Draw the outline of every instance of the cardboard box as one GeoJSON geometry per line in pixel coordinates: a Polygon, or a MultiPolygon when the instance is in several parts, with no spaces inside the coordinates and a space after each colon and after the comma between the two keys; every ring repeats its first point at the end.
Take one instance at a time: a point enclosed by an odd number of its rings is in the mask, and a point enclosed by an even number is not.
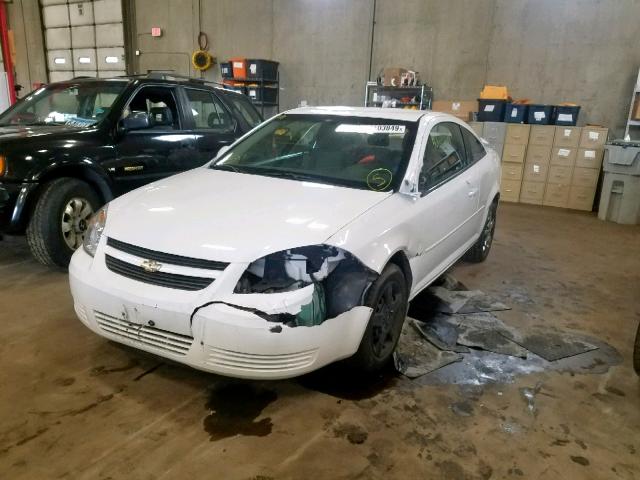
{"type": "Polygon", "coordinates": [[[478,111],[478,103],[476,100],[470,101],[448,100],[441,100],[439,101],[435,100],[432,105],[432,110],[436,112],[448,113],[464,121],[470,121],[470,113],[478,111]]]}
{"type": "MultiPolygon", "coordinates": [[[[527,161],[525,165],[524,173],[523,177],[525,181],[530,182],[538,182],[542,183],[546,182],[548,174],[549,168],[549,163],[543,163],[531,162],[527,161]]],[[[540,201],[543,199],[540,197],[540,201]]]]}
{"type": "Polygon", "coordinates": [[[582,128],[579,146],[582,148],[602,148],[605,144],[607,140],[608,133],[608,129],[606,128],[590,126],[586,126],[582,128]]]}
{"type": "Polygon", "coordinates": [[[501,181],[500,196],[500,201],[513,202],[518,202],[520,197],[521,181],[519,180],[508,180],[503,178],[501,181]]]}
{"type": "Polygon", "coordinates": [[[522,184],[520,194],[520,202],[524,203],[541,205],[543,201],[545,189],[545,182],[529,181],[524,181],[522,184]]]}
{"type": "Polygon", "coordinates": [[[402,74],[409,72],[407,69],[396,67],[392,67],[390,68],[385,68],[383,71],[382,81],[384,86],[401,86],[401,78],[402,74]]]}
{"type": "Polygon", "coordinates": [[[527,145],[528,143],[530,132],[530,125],[524,124],[509,124],[506,129],[505,144],[516,144],[527,145]]]}
{"type": "Polygon", "coordinates": [[[501,172],[501,176],[502,180],[521,180],[523,173],[523,164],[517,163],[506,162],[502,164],[501,172]]]}
{"type": "Polygon", "coordinates": [[[596,189],[594,187],[590,187],[573,185],[570,188],[568,203],[568,208],[587,211],[592,211],[596,189]]]}
{"type": "Polygon", "coordinates": [[[551,125],[531,125],[531,129],[530,133],[529,144],[532,145],[551,146],[553,143],[555,131],[555,127],[551,125]]]}
{"type": "Polygon", "coordinates": [[[583,148],[579,148],[575,164],[578,167],[582,167],[595,169],[600,170],[601,166],[602,166],[604,150],[602,148],[594,149],[583,148]]]}
{"type": "Polygon", "coordinates": [[[547,183],[543,200],[543,205],[548,206],[552,206],[557,207],[566,208],[568,204],[570,187],[569,185],[561,184],[547,183]]]}
{"type": "Polygon", "coordinates": [[[637,93],[635,99],[634,108],[633,106],[632,115],[632,119],[636,120],[640,120],[640,93],[637,93]]]}
{"type": "Polygon", "coordinates": [[[573,167],[575,163],[577,155],[577,149],[575,148],[553,147],[552,154],[550,164],[555,165],[573,167]]]}
{"type": "Polygon", "coordinates": [[[512,144],[505,144],[502,157],[502,162],[524,163],[525,156],[526,150],[526,145],[512,144]]]}
{"type": "Polygon", "coordinates": [[[563,147],[578,147],[581,134],[581,127],[567,126],[555,126],[554,142],[554,146],[563,147]]]}

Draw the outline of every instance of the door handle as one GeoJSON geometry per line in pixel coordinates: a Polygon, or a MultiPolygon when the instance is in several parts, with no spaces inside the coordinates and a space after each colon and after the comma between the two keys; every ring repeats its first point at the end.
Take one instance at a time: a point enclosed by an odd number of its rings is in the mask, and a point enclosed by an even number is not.
{"type": "Polygon", "coordinates": [[[476,196],[478,192],[478,190],[476,187],[468,192],[468,197],[470,197],[471,198],[476,196]]]}

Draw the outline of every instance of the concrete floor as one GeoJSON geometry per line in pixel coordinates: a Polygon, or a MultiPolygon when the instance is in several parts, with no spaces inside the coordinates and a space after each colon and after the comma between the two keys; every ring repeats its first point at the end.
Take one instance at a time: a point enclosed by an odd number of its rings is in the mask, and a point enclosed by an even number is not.
{"type": "Polygon", "coordinates": [[[417,382],[388,376],[368,388],[341,384],[335,372],[298,380],[269,383],[238,382],[180,367],[103,340],[86,329],[74,316],[65,274],[48,270],[32,261],[21,239],[0,243],[0,477],[14,480],[50,478],[91,479],[223,478],[227,479],[308,478],[441,478],[446,479],[557,478],[640,479],[640,382],[630,364],[633,337],[640,314],[640,229],[601,222],[591,215],[555,209],[506,204],[500,208],[496,241],[488,261],[481,265],[459,265],[452,273],[468,286],[505,298],[504,291],[520,293],[510,298],[514,310],[497,315],[506,323],[522,328],[536,324],[579,330],[608,342],[622,354],[623,362],[604,373],[571,374],[551,370],[516,377],[512,383],[493,383],[480,376],[464,385],[417,382]],[[537,387],[534,410],[530,409],[521,389],[537,387]]]}

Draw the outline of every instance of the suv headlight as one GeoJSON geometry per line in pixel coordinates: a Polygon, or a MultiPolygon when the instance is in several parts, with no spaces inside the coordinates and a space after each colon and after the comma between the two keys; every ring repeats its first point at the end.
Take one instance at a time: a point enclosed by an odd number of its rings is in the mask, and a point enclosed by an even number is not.
{"type": "Polygon", "coordinates": [[[107,204],[91,217],[87,230],[84,237],[83,247],[86,252],[93,257],[97,251],[98,245],[105,227],[107,216],[108,205],[107,204]]]}

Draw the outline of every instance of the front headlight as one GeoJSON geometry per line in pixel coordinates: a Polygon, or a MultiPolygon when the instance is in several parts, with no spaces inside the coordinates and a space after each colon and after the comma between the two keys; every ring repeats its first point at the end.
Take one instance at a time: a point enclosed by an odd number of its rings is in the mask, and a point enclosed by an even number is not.
{"type": "Polygon", "coordinates": [[[350,253],[337,247],[326,245],[313,245],[272,253],[253,262],[248,266],[235,287],[234,294],[271,294],[288,292],[313,285],[313,295],[293,320],[285,316],[283,322],[295,326],[307,326],[318,325],[328,318],[332,318],[358,305],[363,305],[365,294],[368,288],[377,277],[377,273],[369,269],[350,253]]]}
{"type": "Polygon", "coordinates": [[[93,257],[96,253],[98,246],[100,240],[105,227],[107,216],[108,205],[107,204],[91,217],[83,242],[83,247],[86,252],[93,257]]]}

